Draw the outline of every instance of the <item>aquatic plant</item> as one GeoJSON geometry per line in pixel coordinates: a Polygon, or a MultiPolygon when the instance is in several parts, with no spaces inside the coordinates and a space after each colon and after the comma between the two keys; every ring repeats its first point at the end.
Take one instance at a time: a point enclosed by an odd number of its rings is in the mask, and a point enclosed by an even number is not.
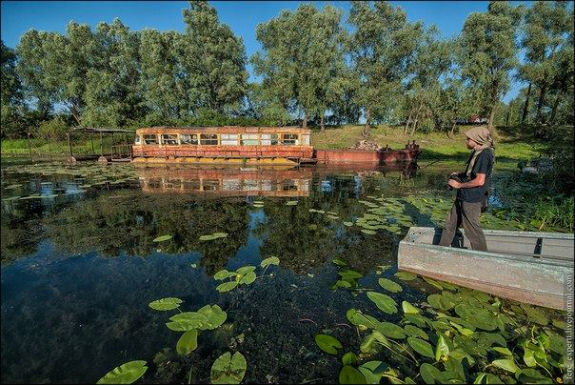
{"type": "Polygon", "coordinates": [[[146,361],[139,360],[135,360],[123,364],[115,368],[111,371],[98,380],[97,384],[130,384],[134,382],[144,375],[148,369],[146,361]]]}

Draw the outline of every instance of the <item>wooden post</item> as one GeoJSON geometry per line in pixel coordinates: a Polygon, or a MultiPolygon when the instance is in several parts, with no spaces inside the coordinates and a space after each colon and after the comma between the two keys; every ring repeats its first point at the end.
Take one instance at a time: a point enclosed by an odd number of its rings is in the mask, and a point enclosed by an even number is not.
{"type": "Polygon", "coordinates": [[[103,156],[103,135],[101,130],[100,132],[100,136],[101,152],[101,156],[103,156]]]}
{"type": "Polygon", "coordinates": [[[93,136],[94,135],[90,134],[90,140],[92,151],[92,155],[95,155],[95,152],[93,140],[93,136]]]}

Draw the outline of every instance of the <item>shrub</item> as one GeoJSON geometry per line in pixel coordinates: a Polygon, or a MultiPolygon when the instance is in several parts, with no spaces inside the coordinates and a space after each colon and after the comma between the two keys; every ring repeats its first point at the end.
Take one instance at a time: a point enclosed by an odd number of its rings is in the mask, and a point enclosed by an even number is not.
{"type": "Polygon", "coordinates": [[[41,138],[48,140],[61,140],[66,139],[66,134],[69,130],[67,123],[59,116],[47,121],[42,121],[39,126],[38,135],[41,138]]]}

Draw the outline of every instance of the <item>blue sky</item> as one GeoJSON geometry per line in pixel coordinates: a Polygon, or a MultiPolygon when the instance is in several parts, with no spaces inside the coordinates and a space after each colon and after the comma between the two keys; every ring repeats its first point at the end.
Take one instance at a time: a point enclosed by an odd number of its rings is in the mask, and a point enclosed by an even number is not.
{"type": "MultiPolygon", "coordinates": [[[[73,20],[81,24],[89,24],[93,29],[101,21],[111,23],[116,16],[132,30],[155,29],[162,31],[174,30],[183,33],[185,29],[181,10],[188,8],[188,1],[1,1],[1,38],[8,47],[15,48],[21,35],[29,29],[43,30],[65,34],[67,22],[73,20]]],[[[260,45],[255,35],[257,25],[277,16],[284,9],[295,10],[302,1],[211,1],[210,3],[217,9],[220,21],[228,25],[236,35],[243,39],[248,58],[260,49],[260,45]]],[[[472,12],[483,12],[487,10],[488,1],[391,1],[393,5],[398,5],[405,10],[410,21],[421,21],[427,26],[434,24],[438,27],[443,37],[451,37],[457,35],[461,30],[468,14],[472,12]]],[[[351,3],[346,1],[310,1],[320,8],[329,4],[342,9],[346,20],[351,3]]],[[[511,90],[504,98],[506,102],[513,98],[518,92],[520,85],[515,83],[511,90]]],[[[251,81],[255,79],[251,73],[251,66],[248,66],[251,81]]]]}

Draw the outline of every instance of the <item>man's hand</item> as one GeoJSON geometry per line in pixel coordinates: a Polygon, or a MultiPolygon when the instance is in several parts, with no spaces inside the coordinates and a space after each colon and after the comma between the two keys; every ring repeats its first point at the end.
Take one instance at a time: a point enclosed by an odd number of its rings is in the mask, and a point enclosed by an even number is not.
{"type": "Polygon", "coordinates": [[[448,185],[455,189],[460,189],[462,183],[459,182],[453,179],[449,179],[448,181],[448,185]]]}

